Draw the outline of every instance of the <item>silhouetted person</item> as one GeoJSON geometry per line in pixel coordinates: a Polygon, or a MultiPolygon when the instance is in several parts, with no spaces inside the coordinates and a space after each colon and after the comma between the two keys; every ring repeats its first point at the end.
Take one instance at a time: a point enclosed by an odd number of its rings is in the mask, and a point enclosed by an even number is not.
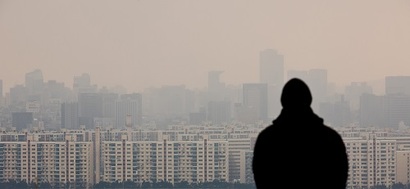
{"type": "Polygon", "coordinates": [[[258,135],[254,148],[253,163],[252,168],[257,189],[266,189],[270,188],[287,189],[342,189],[346,188],[348,173],[348,159],[344,142],[339,134],[335,130],[323,124],[323,119],[317,116],[310,107],[312,100],[312,95],[307,85],[301,79],[293,78],[286,83],[282,91],[281,99],[282,109],[280,115],[266,128],[258,135]]]}

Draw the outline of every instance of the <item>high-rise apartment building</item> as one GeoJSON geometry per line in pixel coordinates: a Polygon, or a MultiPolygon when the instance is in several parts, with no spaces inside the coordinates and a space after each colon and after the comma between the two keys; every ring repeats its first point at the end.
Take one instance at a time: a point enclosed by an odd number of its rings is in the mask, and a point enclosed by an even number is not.
{"type": "Polygon", "coordinates": [[[28,183],[48,183],[52,186],[58,186],[70,184],[79,187],[87,188],[94,183],[93,178],[93,146],[91,140],[87,140],[83,133],[70,134],[66,133],[13,133],[7,134],[2,133],[0,139],[0,162],[4,162],[0,166],[0,182],[4,182],[8,180],[25,181],[28,183]]]}

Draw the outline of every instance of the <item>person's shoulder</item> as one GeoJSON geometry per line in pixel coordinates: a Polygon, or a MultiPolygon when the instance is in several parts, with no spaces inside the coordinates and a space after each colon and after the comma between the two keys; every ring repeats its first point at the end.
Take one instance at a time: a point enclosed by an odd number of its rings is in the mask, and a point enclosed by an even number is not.
{"type": "Polygon", "coordinates": [[[258,138],[270,137],[276,133],[275,131],[276,129],[275,130],[275,125],[271,124],[272,125],[269,125],[260,131],[259,136],[258,134],[258,138]]]}

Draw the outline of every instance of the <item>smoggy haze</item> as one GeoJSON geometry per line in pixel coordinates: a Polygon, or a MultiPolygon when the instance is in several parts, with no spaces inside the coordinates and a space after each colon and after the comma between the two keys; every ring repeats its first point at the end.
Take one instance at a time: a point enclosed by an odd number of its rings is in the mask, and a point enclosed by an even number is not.
{"type": "Polygon", "coordinates": [[[258,81],[259,51],[268,48],[277,49],[285,58],[285,69],[299,69],[322,68],[328,69],[328,81],[343,84],[355,81],[382,80],[385,75],[410,75],[410,0],[365,0],[359,1],[351,0],[337,1],[321,0],[299,1],[290,0],[284,1],[247,1],[241,0],[207,1],[171,0],[167,1],[143,0],[128,0],[48,1],[44,0],[30,1],[11,0],[0,2],[0,75],[6,91],[12,86],[24,83],[24,74],[38,68],[42,70],[45,80],[57,80],[71,87],[74,75],[89,73],[94,84],[110,86],[120,84],[131,90],[137,91],[149,86],[185,84],[189,87],[206,87],[207,72],[211,70],[224,70],[221,80],[229,84],[258,81]]]}

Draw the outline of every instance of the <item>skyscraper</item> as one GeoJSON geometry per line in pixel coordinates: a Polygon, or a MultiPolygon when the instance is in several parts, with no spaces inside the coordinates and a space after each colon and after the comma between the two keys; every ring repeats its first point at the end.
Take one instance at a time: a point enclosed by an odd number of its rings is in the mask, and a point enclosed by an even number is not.
{"type": "Polygon", "coordinates": [[[0,97],[3,97],[3,82],[4,81],[0,80],[0,97]]]}
{"type": "Polygon", "coordinates": [[[272,49],[266,49],[262,51],[261,50],[259,59],[260,63],[260,83],[266,83],[269,85],[277,86],[277,87],[281,88],[284,83],[284,56],[278,53],[276,50],[272,49]]]}
{"type": "Polygon", "coordinates": [[[243,104],[244,108],[249,109],[251,113],[252,112],[256,113],[257,119],[260,120],[266,121],[268,117],[268,97],[267,84],[265,83],[245,83],[247,84],[243,84],[243,104]]]}
{"type": "Polygon", "coordinates": [[[211,101],[219,101],[223,100],[224,96],[225,88],[225,84],[221,82],[220,81],[220,75],[224,72],[222,71],[209,71],[208,74],[208,93],[209,95],[208,100],[211,101]]]}
{"type": "Polygon", "coordinates": [[[94,128],[94,119],[103,117],[103,102],[102,95],[98,93],[80,93],[78,97],[78,111],[80,123],[80,126],[85,125],[87,129],[92,128],[94,128]]]}
{"type": "Polygon", "coordinates": [[[142,95],[138,93],[133,93],[131,94],[124,94],[120,96],[120,98],[116,103],[116,126],[120,128],[125,127],[126,123],[126,117],[129,115],[131,118],[131,122],[133,126],[138,125],[139,127],[142,123],[142,95]]]}
{"type": "Polygon", "coordinates": [[[386,95],[393,94],[403,94],[410,95],[410,76],[386,76],[385,79],[385,91],[386,95]]]}
{"type": "Polygon", "coordinates": [[[327,87],[328,83],[327,78],[327,70],[325,69],[312,69],[308,71],[308,80],[306,81],[308,84],[312,94],[313,95],[312,108],[317,111],[320,103],[325,101],[327,94],[327,87]]]}
{"type": "Polygon", "coordinates": [[[279,99],[281,89],[284,83],[284,57],[275,50],[273,49],[266,49],[261,51],[259,57],[260,65],[259,70],[260,68],[260,83],[266,83],[268,90],[268,99],[267,103],[268,111],[268,117],[271,118],[275,117],[280,111],[281,107],[279,99]]]}
{"type": "Polygon", "coordinates": [[[67,102],[61,104],[61,124],[62,128],[71,129],[79,129],[79,124],[78,103],[76,102],[67,102]]]}
{"type": "Polygon", "coordinates": [[[44,83],[42,71],[38,69],[37,69],[33,71],[25,74],[25,87],[27,88],[28,92],[28,94],[32,95],[33,94],[37,94],[42,93],[44,83]]]}
{"type": "Polygon", "coordinates": [[[12,126],[16,128],[17,131],[21,131],[23,129],[27,129],[32,126],[31,125],[33,122],[33,113],[31,112],[13,112],[12,115],[12,126]]]}

